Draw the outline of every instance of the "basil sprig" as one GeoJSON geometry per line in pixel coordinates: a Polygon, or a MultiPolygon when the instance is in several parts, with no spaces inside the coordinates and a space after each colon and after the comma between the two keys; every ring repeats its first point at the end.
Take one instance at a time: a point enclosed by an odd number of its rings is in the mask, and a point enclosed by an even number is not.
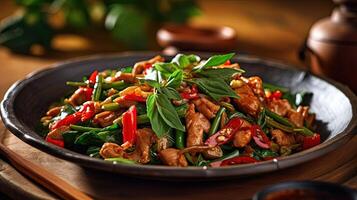
{"type": "Polygon", "coordinates": [[[198,86],[200,90],[218,102],[222,97],[226,97],[239,98],[238,96],[223,79],[217,78],[197,78],[190,80],[190,81],[194,83],[198,86]]]}
{"type": "Polygon", "coordinates": [[[228,54],[220,55],[216,55],[211,57],[207,60],[201,64],[193,68],[193,71],[198,72],[199,72],[205,69],[210,67],[222,65],[223,64],[229,60],[234,56],[234,53],[230,53],[228,54]]]}
{"type": "Polygon", "coordinates": [[[158,137],[162,137],[168,134],[171,128],[183,131],[185,131],[185,128],[181,121],[177,112],[167,96],[167,95],[159,93],[155,93],[153,94],[152,94],[148,97],[146,102],[147,106],[147,115],[150,121],[153,130],[156,134],[158,137]]]}
{"type": "Polygon", "coordinates": [[[228,81],[231,80],[232,76],[239,73],[244,73],[245,71],[241,69],[225,68],[209,68],[196,73],[194,73],[200,77],[213,78],[220,78],[226,80],[224,81],[228,81]]]}

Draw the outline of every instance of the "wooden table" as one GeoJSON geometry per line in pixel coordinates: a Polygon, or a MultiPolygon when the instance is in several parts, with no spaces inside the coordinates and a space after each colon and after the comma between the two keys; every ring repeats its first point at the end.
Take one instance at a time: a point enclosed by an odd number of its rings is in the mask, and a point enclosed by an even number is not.
{"type": "MultiPolygon", "coordinates": [[[[357,189],[357,136],[353,137],[348,143],[339,149],[313,161],[274,173],[245,178],[214,182],[169,182],[137,179],[85,169],[73,164],[46,154],[22,142],[6,130],[0,121],[0,134],[5,136],[0,142],[4,142],[9,147],[26,158],[49,169],[54,173],[97,199],[177,199],[249,199],[254,193],[267,185],[283,181],[308,179],[329,181],[343,184],[357,189]]],[[[295,55],[309,28],[316,19],[329,15],[332,5],[322,0],[310,1],[287,1],[239,1],[203,1],[199,1],[205,14],[195,19],[191,23],[197,25],[230,25],[237,30],[239,42],[236,49],[265,57],[271,57],[302,66],[295,55]]],[[[12,54],[4,48],[0,48],[0,99],[11,84],[31,72],[45,67],[55,62],[68,58],[100,52],[118,51],[120,48],[107,37],[95,32],[91,32],[82,37],[70,35],[61,35],[54,40],[55,51],[49,53],[45,56],[39,57],[12,54]]],[[[56,199],[53,195],[21,175],[4,161],[0,159],[0,191],[13,198],[22,199],[56,199]]],[[[1,0],[0,19],[12,12],[15,7],[10,0],[1,0]]]]}

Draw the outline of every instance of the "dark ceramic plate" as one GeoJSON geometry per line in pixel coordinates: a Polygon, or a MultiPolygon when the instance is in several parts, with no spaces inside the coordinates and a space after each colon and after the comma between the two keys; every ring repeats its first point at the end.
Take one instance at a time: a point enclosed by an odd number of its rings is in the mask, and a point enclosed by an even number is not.
{"type": "MultiPolygon", "coordinates": [[[[162,166],[113,164],[102,160],[93,158],[65,149],[60,148],[44,141],[35,131],[35,126],[50,104],[66,94],[71,88],[64,84],[69,80],[81,80],[82,76],[90,74],[95,69],[102,70],[115,67],[132,65],[136,62],[150,58],[159,53],[129,53],[125,54],[101,55],[63,62],[41,71],[32,74],[23,80],[16,82],[7,92],[1,105],[1,116],[7,128],[23,141],[45,152],[83,166],[132,176],[166,178],[174,177],[181,178],[221,178],[255,174],[277,170],[298,164],[320,156],[339,147],[349,139],[356,124],[356,112],[357,100],[353,93],[346,87],[335,82],[317,77],[303,71],[297,70],[283,64],[247,56],[234,57],[233,62],[239,62],[242,68],[246,69],[248,75],[260,75],[264,81],[288,87],[295,91],[310,91],[314,93],[311,106],[313,112],[316,112],[319,123],[319,131],[322,135],[323,143],[311,149],[286,157],[264,162],[221,168],[210,168],[194,167],[182,168],[162,166]]],[[[201,54],[204,59],[208,55],[201,54]]]]}

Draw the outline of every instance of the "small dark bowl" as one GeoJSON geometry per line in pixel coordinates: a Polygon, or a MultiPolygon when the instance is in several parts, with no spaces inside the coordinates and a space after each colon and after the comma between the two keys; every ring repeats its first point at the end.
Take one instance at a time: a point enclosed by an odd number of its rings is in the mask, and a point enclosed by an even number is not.
{"type": "MultiPolygon", "coordinates": [[[[1,106],[1,114],[3,121],[8,129],[23,141],[45,152],[88,168],[92,168],[140,177],[163,178],[173,178],[225,178],[269,172],[292,166],[318,157],[337,148],[346,142],[352,135],[352,131],[357,122],[356,115],[357,100],[354,94],[346,87],[333,81],[320,78],[301,70],[293,69],[288,65],[248,56],[236,56],[231,61],[238,62],[246,70],[248,75],[260,75],[264,81],[288,87],[295,91],[310,91],[314,93],[311,104],[312,112],[317,113],[318,125],[318,132],[322,134],[323,143],[308,150],[285,157],[253,164],[248,164],[221,168],[191,167],[184,168],[148,165],[136,165],[114,164],[61,148],[46,142],[35,132],[35,128],[40,118],[46,111],[49,105],[57,100],[72,88],[64,84],[69,80],[81,80],[82,76],[90,74],[94,69],[101,70],[132,65],[137,61],[144,60],[159,54],[157,51],[150,53],[132,53],[94,56],[62,62],[51,67],[29,75],[23,80],[16,82],[7,92],[1,106]]],[[[198,54],[203,58],[208,58],[208,54],[198,54]]],[[[165,56],[168,60],[172,57],[165,56]]]]}
{"type": "Polygon", "coordinates": [[[269,186],[258,192],[254,195],[253,200],[277,200],[288,199],[292,200],[297,199],[312,199],[337,200],[357,200],[357,191],[337,184],[324,182],[314,181],[293,181],[291,182],[285,182],[269,186]],[[310,198],[307,196],[308,194],[310,198]]]}

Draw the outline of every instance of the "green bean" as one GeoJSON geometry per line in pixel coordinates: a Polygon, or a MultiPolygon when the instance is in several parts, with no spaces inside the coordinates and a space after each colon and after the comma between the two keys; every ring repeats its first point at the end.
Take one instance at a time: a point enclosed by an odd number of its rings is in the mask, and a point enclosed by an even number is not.
{"type": "Polygon", "coordinates": [[[226,108],[222,106],[218,111],[214,120],[211,126],[208,135],[209,133],[209,137],[210,136],[217,132],[217,131],[219,127],[223,112],[224,113],[226,109],[226,108]]]}
{"type": "Polygon", "coordinates": [[[107,103],[101,106],[102,109],[108,111],[114,111],[119,109],[120,108],[118,103],[114,103],[116,102],[112,103],[107,103]]]}
{"type": "Polygon", "coordinates": [[[94,86],[93,96],[92,97],[93,101],[99,101],[101,96],[102,91],[103,77],[99,74],[96,79],[96,82],[94,86]]]}
{"type": "Polygon", "coordinates": [[[108,161],[110,161],[114,163],[115,165],[118,161],[118,163],[131,164],[136,164],[138,163],[132,160],[127,159],[119,157],[115,158],[107,158],[103,160],[108,161]]]}
{"type": "Polygon", "coordinates": [[[74,130],[82,132],[95,131],[99,131],[102,129],[100,128],[88,127],[76,125],[70,125],[70,127],[73,131],[74,130]]]}
{"type": "Polygon", "coordinates": [[[130,85],[128,84],[123,81],[115,81],[117,82],[107,83],[103,83],[103,89],[108,89],[113,88],[119,90],[121,90],[127,87],[128,86],[130,85]]]}
{"type": "Polygon", "coordinates": [[[265,109],[265,111],[266,115],[270,117],[276,121],[282,124],[290,127],[294,127],[294,124],[293,124],[287,119],[279,115],[274,112],[270,111],[269,109],[265,109]]]}
{"type": "Polygon", "coordinates": [[[185,145],[184,144],[184,139],[185,133],[183,132],[184,131],[176,130],[175,144],[178,149],[184,149],[185,145]]]}
{"type": "Polygon", "coordinates": [[[71,86],[77,87],[80,86],[87,86],[88,84],[84,82],[78,82],[68,81],[67,80],[66,85],[71,86]]]}
{"type": "Polygon", "coordinates": [[[266,117],[266,120],[267,124],[273,127],[283,130],[283,131],[291,133],[294,132],[294,129],[290,127],[283,125],[275,121],[271,118],[270,117],[266,117]]]}
{"type": "Polygon", "coordinates": [[[234,106],[231,104],[227,102],[220,102],[220,105],[226,108],[230,111],[232,112],[235,111],[234,106]]]}
{"type": "Polygon", "coordinates": [[[313,132],[307,128],[305,127],[301,127],[303,128],[297,128],[293,129],[294,131],[302,134],[305,136],[313,136],[314,134],[314,132],[313,132]]]}

